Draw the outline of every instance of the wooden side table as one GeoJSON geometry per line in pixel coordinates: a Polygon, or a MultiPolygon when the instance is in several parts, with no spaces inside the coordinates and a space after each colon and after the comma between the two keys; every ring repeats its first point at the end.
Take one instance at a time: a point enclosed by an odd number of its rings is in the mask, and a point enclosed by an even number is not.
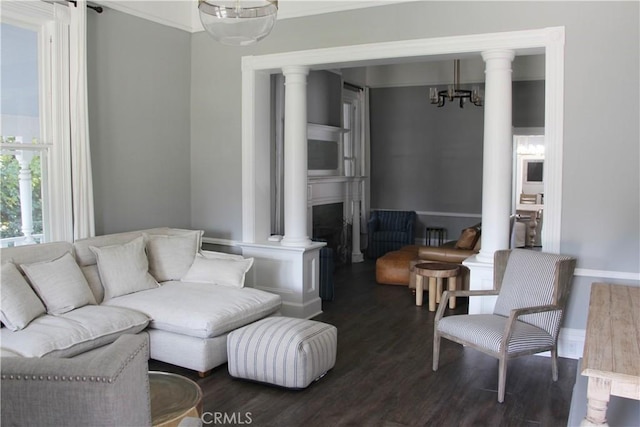
{"type": "MultiPolygon", "coordinates": [[[[416,275],[416,306],[422,306],[423,302],[424,280],[426,276],[429,280],[428,284],[429,300],[429,311],[436,311],[436,303],[439,303],[443,289],[442,283],[444,278],[448,278],[448,290],[456,290],[457,282],[457,277],[459,274],[460,266],[456,264],[446,263],[419,263],[414,266],[414,270],[416,275]]],[[[452,296],[449,300],[449,307],[452,309],[456,307],[456,298],[452,296]]]]}
{"type": "Polygon", "coordinates": [[[182,376],[176,374],[156,371],[150,371],[149,376],[151,403],[152,426],[157,427],[177,427],[184,418],[191,417],[200,418],[202,411],[202,392],[198,384],[191,380],[182,376]]]}

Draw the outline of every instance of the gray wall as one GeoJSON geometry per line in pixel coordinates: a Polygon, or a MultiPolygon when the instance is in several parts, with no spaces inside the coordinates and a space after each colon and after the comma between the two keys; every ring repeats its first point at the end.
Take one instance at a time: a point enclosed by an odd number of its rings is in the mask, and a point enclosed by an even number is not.
{"type": "Polygon", "coordinates": [[[110,10],[100,15],[89,13],[89,103],[97,231],[103,233],[160,225],[185,226],[205,229],[206,236],[242,240],[241,147],[241,56],[386,41],[565,26],[566,31],[562,225],[561,252],[578,256],[579,275],[575,279],[565,326],[582,329],[585,325],[590,283],[597,280],[619,283],[638,283],[629,272],[638,274],[640,255],[639,97],[617,95],[639,93],[639,5],[635,2],[417,2],[279,21],[271,35],[254,47],[236,48],[217,44],[204,33],[187,33],[110,10]]]}
{"type": "Polygon", "coordinates": [[[102,234],[158,226],[190,227],[190,221],[190,65],[191,34],[106,8],[103,14],[88,13],[88,88],[90,132],[97,234],[102,234]]]}
{"type": "Polygon", "coordinates": [[[243,49],[219,45],[202,32],[192,36],[191,127],[192,226],[205,229],[208,236],[242,240],[241,170],[241,56],[346,45],[409,39],[532,29],[563,25],[566,30],[562,224],[561,251],[578,257],[578,267],[583,269],[575,281],[565,325],[571,328],[585,328],[590,282],[602,279],[585,275],[599,275],[609,282],[638,282],[633,280],[613,279],[608,272],[638,273],[640,254],[640,195],[638,118],[640,113],[638,96],[619,96],[619,94],[639,94],[639,5],[635,2],[413,2],[404,4],[280,21],[271,35],[257,45],[243,49]]]}
{"type": "MultiPolygon", "coordinates": [[[[482,191],[483,109],[469,104],[461,110],[457,103],[448,103],[440,108],[430,104],[428,86],[371,89],[370,94],[371,150],[371,209],[390,209],[419,211],[451,212],[469,214],[481,213],[482,191]]],[[[415,231],[418,238],[424,237],[424,225],[443,226],[449,230],[449,238],[455,238],[459,232],[447,217],[431,218],[420,217],[415,231]]],[[[478,222],[478,218],[466,218],[462,221],[466,227],[478,222]]]]}
{"type": "MultiPolygon", "coordinates": [[[[482,208],[482,164],[484,120],[484,110],[469,103],[461,110],[457,101],[453,103],[447,102],[442,108],[432,105],[428,97],[430,87],[426,86],[375,88],[370,91],[371,137],[371,209],[414,210],[419,214],[415,231],[418,239],[425,238],[425,226],[436,226],[445,228],[448,232],[447,239],[456,239],[462,229],[479,222],[480,218],[465,215],[480,215],[482,208]],[[420,212],[438,212],[463,214],[458,216],[421,215],[420,212]]],[[[513,81],[513,127],[544,127],[544,81],[513,81]]],[[[471,90],[471,85],[462,85],[463,89],[471,90]]]]}
{"type": "Polygon", "coordinates": [[[537,81],[514,81],[512,87],[512,123],[513,127],[544,127],[545,101],[544,97],[545,89],[545,81],[535,80],[537,81]]]}
{"type": "Polygon", "coordinates": [[[308,76],[307,81],[307,121],[311,123],[337,127],[342,127],[342,79],[340,75],[332,72],[324,71],[311,71],[308,76]]]}

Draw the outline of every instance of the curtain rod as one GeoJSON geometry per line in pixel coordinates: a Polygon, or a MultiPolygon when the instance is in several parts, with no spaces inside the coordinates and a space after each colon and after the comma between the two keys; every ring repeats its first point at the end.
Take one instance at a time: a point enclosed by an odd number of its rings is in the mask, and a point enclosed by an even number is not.
{"type": "MultiPolygon", "coordinates": [[[[97,13],[101,13],[103,12],[103,8],[100,6],[95,6],[88,4],[87,3],[87,7],[97,12],[97,13]]],[[[69,3],[73,3],[77,8],[77,1],[75,0],[63,0],[69,3]]]]}
{"type": "Polygon", "coordinates": [[[346,82],[344,82],[343,85],[346,89],[347,88],[358,91],[363,91],[364,89],[365,88],[346,82]]]}

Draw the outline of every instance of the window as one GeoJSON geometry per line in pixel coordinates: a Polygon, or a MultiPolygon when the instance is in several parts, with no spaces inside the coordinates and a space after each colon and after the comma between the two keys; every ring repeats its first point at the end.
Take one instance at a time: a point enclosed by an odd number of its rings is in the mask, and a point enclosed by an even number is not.
{"type": "Polygon", "coordinates": [[[308,172],[309,176],[343,176],[343,169],[342,136],[344,130],[340,128],[309,123],[307,132],[308,140],[308,172]]]}
{"type": "Polygon", "coordinates": [[[1,170],[0,243],[3,247],[57,240],[71,241],[74,237],[72,228],[69,142],[68,119],[69,92],[68,29],[68,15],[66,6],[53,5],[42,2],[8,2],[4,5],[0,29],[2,40],[2,49],[0,54],[1,70],[0,164],[1,170]]]}
{"type": "Polygon", "coordinates": [[[46,166],[48,147],[40,141],[39,89],[38,76],[38,31],[3,23],[0,28],[3,44],[1,61],[2,65],[2,80],[1,121],[2,125],[0,165],[1,180],[0,229],[0,238],[3,246],[41,242],[44,237],[42,207],[42,180],[47,181],[46,170],[43,175],[43,159],[46,166]]]}

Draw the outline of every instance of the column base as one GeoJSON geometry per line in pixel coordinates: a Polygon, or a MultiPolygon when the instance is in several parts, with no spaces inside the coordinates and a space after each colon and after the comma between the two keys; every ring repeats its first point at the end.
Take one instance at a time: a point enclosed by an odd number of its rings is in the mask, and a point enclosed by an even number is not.
{"type": "MultiPolygon", "coordinates": [[[[469,290],[493,290],[493,257],[490,258],[491,262],[484,262],[478,254],[466,259],[463,263],[470,271],[470,275],[469,290]]],[[[473,297],[469,298],[469,314],[481,314],[492,313],[495,305],[496,296],[484,296],[480,297],[473,297]]]]}
{"type": "Polygon", "coordinates": [[[282,246],[294,247],[305,247],[310,246],[312,242],[307,236],[299,238],[293,237],[288,237],[285,235],[281,241],[282,242],[280,242],[282,246]]]}
{"type": "Polygon", "coordinates": [[[281,314],[292,317],[301,318],[312,318],[322,312],[322,304],[319,293],[320,249],[326,245],[322,242],[310,242],[308,246],[302,247],[288,247],[275,242],[253,243],[240,243],[243,256],[255,258],[252,269],[246,274],[246,286],[280,295],[282,301],[281,314]]]}

